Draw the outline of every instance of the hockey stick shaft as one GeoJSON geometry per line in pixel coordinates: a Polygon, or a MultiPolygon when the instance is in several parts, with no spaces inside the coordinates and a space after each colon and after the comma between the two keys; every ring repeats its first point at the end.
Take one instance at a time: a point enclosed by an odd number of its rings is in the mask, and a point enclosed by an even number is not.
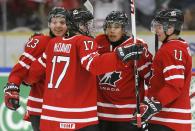
{"type": "Polygon", "coordinates": [[[92,3],[88,0],[84,3],[84,5],[87,9],[88,10],[93,14],[94,14],[94,9],[92,3]]]}
{"type": "Polygon", "coordinates": [[[155,55],[157,53],[158,49],[158,37],[156,33],[155,35],[155,55]]]}
{"type": "MultiPolygon", "coordinates": [[[[134,60],[134,68],[135,82],[135,86],[136,102],[136,109],[137,115],[136,113],[137,117],[136,115],[137,121],[137,126],[140,127],[141,127],[141,121],[140,106],[140,102],[139,89],[138,76],[139,78],[138,73],[137,66],[137,62],[138,61],[134,60]]],[[[130,0],[131,12],[131,22],[132,32],[133,38],[133,42],[136,43],[136,28],[135,13],[135,2],[134,0],[130,0]]]]}

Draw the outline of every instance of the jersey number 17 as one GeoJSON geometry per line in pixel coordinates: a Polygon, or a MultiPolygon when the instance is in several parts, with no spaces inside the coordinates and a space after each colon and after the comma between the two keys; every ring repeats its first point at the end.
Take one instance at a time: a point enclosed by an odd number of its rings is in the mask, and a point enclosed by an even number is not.
{"type": "Polygon", "coordinates": [[[60,56],[54,56],[52,60],[52,69],[50,78],[50,82],[48,84],[48,88],[58,88],[61,82],[65,75],[70,62],[70,57],[60,56]],[[55,85],[54,86],[53,79],[53,78],[55,70],[56,64],[61,63],[61,62],[65,62],[65,64],[63,70],[59,76],[55,85]]]}

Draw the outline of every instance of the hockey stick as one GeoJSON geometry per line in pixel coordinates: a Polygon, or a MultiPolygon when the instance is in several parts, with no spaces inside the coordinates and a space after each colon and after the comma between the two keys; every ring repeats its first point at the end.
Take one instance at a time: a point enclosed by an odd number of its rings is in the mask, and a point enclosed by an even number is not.
{"type": "MultiPolygon", "coordinates": [[[[137,115],[136,113],[137,125],[139,127],[141,127],[141,121],[140,106],[140,99],[139,92],[138,77],[139,77],[138,74],[137,66],[137,62],[138,61],[134,60],[134,68],[135,82],[135,86],[136,102],[136,109],[137,115]]],[[[136,43],[136,28],[135,13],[135,5],[134,1],[135,2],[134,0],[130,0],[131,14],[131,22],[132,32],[133,38],[133,42],[136,43]]]]}
{"type": "Polygon", "coordinates": [[[84,3],[84,5],[87,9],[88,10],[93,14],[94,14],[94,9],[92,3],[88,0],[84,3]]]}
{"type": "Polygon", "coordinates": [[[158,37],[156,33],[155,35],[155,55],[157,53],[158,49],[158,37]]]}

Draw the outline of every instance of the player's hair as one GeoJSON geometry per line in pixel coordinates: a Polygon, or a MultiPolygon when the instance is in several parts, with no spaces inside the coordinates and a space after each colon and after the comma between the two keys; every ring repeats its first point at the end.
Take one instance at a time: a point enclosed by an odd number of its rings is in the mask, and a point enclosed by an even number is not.
{"type": "Polygon", "coordinates": [[[173,34],[179,35],[182,28],[182,26],[184,22],[184,15],[182,11],[177,9],[165,9],[167,10],[163,10],[156,13],[152,22],[157,22],[163,25],[164,32],[165,31],[167,31],[169,27],[169,26],[173,26],[174,27],[174,31],[173,34]]]}
{"type": "Polygon", "coordinates": [[[109,14],[108,15],[105,20],[103,26],[104,31],[105,31],[109,24],[116,23],[118,23],[122,25],[122,28],[126,29],[125,28],[128,23],[128,18],[126,14],[120,11],[113,11],[109,14]]]}

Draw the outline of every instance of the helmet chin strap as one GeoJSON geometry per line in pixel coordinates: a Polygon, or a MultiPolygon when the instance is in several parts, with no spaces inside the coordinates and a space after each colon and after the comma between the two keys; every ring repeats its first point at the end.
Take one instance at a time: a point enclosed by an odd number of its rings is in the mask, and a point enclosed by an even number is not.
{"type": "Polygon", "coordinates": [[[165,30],[164,32],[165,36],[166,36],[164,40],[161,42],[166,43],[169,37],[174,34],[175,30],[172,34],[168,35],[165,30]]]}
{"type": "Polygon", "coordinates": [[[165,35],[165,39],[161,42],[166,43],[168,38],[170,35],[167,35],[166,31],[164,31],[165,35]]]}

